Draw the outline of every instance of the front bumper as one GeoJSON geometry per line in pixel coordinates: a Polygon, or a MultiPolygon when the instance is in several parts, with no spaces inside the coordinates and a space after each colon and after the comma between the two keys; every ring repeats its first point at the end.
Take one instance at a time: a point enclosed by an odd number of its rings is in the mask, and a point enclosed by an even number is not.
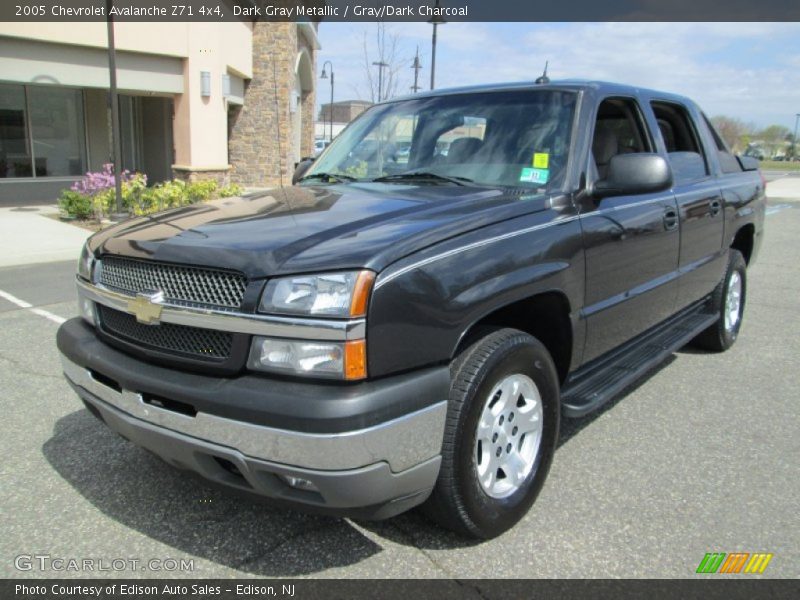
{"type": "Polygon", "coordinates": [[[65,377],[93,413],[120,435],[164,458],[169,464],[192,471],[218,483],[326,512],[368,518],[387,518],[426,500],[438,476],[449,377],[446,368],[428,370],[383,381],[341,385],[290,382],[249,375],[228,379],[170,370],[135,359],[102,343],[89,326],[74,318],[59,329],[58,340],[65,377]],[[311,490],[290,486],[291,477],[312,482],[311,490]],[[304,409],[309,418],[302,419],[304,409]]]}

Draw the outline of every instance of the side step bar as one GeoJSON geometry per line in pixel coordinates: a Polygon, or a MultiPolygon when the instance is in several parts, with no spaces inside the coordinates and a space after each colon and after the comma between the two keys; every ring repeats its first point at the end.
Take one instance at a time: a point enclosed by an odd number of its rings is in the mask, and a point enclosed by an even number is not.
{"type": "Polygon", "coordinates": [[[628,343],[607,357],[602,357],[573,374],[566,383],[561,393],[563,414],[568,417],[578,417],[586,415],[600,407],[663,361],[676,350],[680,348],[717,321],[720,315],[710,313],[706,302],[689,309],[657,326],[650,331],[628,343]]]}

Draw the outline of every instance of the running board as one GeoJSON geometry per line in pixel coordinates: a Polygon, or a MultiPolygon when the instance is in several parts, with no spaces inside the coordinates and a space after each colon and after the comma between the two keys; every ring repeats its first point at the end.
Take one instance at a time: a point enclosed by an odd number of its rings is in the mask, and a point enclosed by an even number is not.
{"type": "Polygon", "coordinates": [[[561,393],[562,413],[568,417],[580,417],[597,409],[662,362],[676,350],[682,347],[707,328],[715,323],[720,316],[716,313],[712,314],[708,312],[707,303],[703,303],[679,314],[625,345],[608,357],[601,358],[595,363],[581,369],[568,379],[561,393]]]}

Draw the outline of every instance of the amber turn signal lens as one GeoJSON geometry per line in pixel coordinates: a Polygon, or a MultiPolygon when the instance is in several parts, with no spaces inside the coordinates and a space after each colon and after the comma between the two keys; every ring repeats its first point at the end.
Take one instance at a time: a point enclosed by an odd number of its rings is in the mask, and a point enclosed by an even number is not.
{"type": "Polygon", "coordinates": [[[361,317],[366,315],[369,297],[375,278],[375,272],[364,270],[359,273],[354,287],[350,309],[350,317],[361,317]]]}
{"type": "Polygon", "coordinates": [[[344,363],[344,376],[346,380],[357,380],[367,378],[366,340],[361,339],[349,341],[345,343],[344,363]]]}

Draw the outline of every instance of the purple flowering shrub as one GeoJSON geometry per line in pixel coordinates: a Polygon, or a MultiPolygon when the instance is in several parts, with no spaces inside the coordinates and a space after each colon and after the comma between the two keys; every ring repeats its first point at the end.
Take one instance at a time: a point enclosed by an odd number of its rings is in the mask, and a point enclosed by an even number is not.
{"type": "MultiPolygon", "coordinates": [[[[98,172],[87,172],[83,178],[77,181],[71,186],[71,190],[88,196],[93,196],[99,193],[115,187],[114,166],[110,163],[103,164],[103,170],[98,172]]],[[[131,180],[134,176],[127,169],[121,172],[121,181],[124,183],[131,180]]]]}
{"type": "MultiPolygon", "coordinates": [[[[142,173],[134,173],[126,170],[121,173],[121,197],[123,207],[129,214],[139,216],[209,200],[241,195],[244,189],[234,183],[220,188],[215,180],[201,180],[188,183],[181,180],[166,181],[151,187],[147,187],[147,176],[142,173]]],[[[89,172],[80,180],[61,192],[59,206],[65,216],[84,219],[92,217],[100,220],[115,210],[115,186],[113,164],[104,164],[101,172],[89,172]]]]}

